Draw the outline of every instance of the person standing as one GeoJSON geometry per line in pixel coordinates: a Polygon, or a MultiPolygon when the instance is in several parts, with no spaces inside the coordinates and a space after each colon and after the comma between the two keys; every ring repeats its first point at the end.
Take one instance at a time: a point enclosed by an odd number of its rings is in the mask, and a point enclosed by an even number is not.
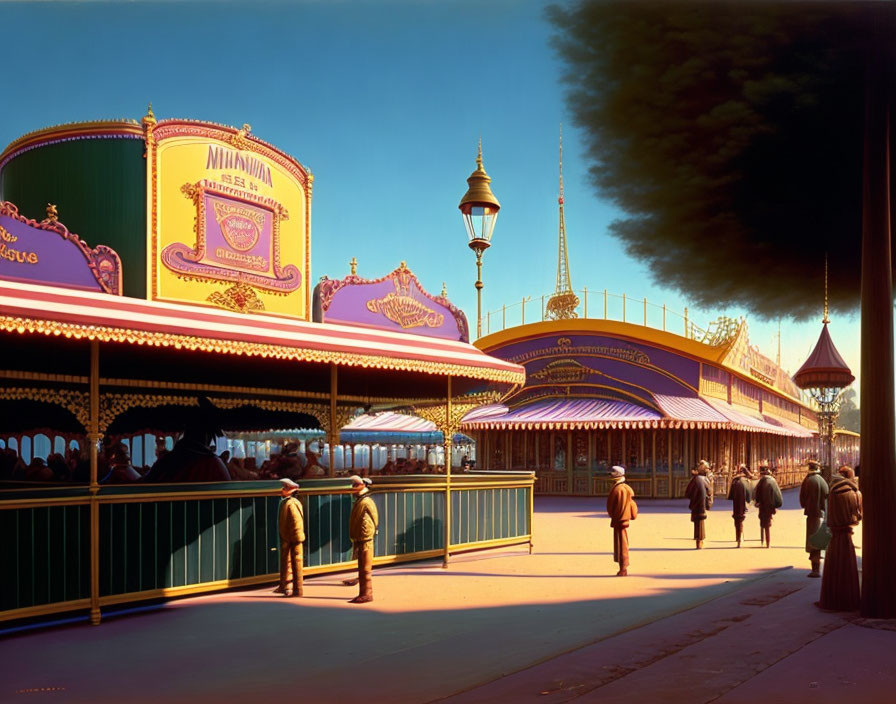
{"type": "Polygon", "coordinates": [[[691,514],[691,520],[694,525],[694,537],[697,549],[702,549],[705,538],[705,523],[707,512],[711,508],[713,500],[712,488],[707,477],[710,465],[704,460],[700,460],[685,491],[685,495],[689,500],[689,506],[691,514]]]}
{"type": "Polygon", "coordinates": [[[636,520],[638,513],[637,505],[634,500],[634,490],[625,482],[625,468],[621,466],[613,466],[610,471],[610,476],[616,481],[608,494],[606,509],[611,519],[611,525],[613,529],[614,561],[620,565],[616,576],[626,576],[629,563],[629,556],[627,530],[631,520],[636,520]]]}
{"type": "Polygon", "coordinates": [[[823,609],[841,611],[853,611],[859,608],[860,599],[859,582],[855,550],[852,540],[853,529],[862,519],[862,497],[852,469],[844,465],[839,470],[828,497],[827,523],[832,533],[832,537],[826,553],[825,565],[822,579],[820,600],[817,605],[823,609]]]}
{"type": "Polygon", "coordinates": [[[280,540],[280,584],[277,592],[286,596],[299,597],[303,596],[303,544],[305,539],[303,507],[297,495],[299,487],[292,479],[282,478],[281,499],[278,515],[278,525],[280,540]],[[290,595],[290,582],[292,586],[292,592],[290,595]]]}
{"type": "Polygon", "coordinates": [[[740,464],[737,469],[731,484],[727,498],[732,502],[732,515],[734,522],[737,547],[741,548],[743,529],[743,525],[748,505],[751,500],[752,486],[749,476],[749,471],[745,464],[740,464]]]}
{"type": "Polygon", "coordinates": [[[761,531],[761,540],[767,548],[770,547],[770,529],[775,511],[783,505],[783,498],[780,488],[772,474],[771,469],[767,461],[762,461],[759,466],[761,476],[754,491],[755,503],[759,510],[759,516],[761,531]]]}
{"type": "Polygon", "coordinates": [[[801,485],[799,499],[806,518],[806,544],[805,548],[809,555],[811,570],[807,576],[813,578],[820,578],[821,550],[813,548],[808,541],[819,529],[821,525],[829,492],[829,488],[820,471],[820,463],[815,460],[809,460],[808,467],[808,473],[801,485]]]}
{"type": "Polygon", "coordinates": [[[374,538],[376,534],[378,525],[378,514],[376,506],[371,497],[369,487],[372,483],[369,478],[363,478],[354,474],[350,479],[352,490],[355,497],[349,521],[349,536],[353,545],[352,559],[358,559],[358,580],[360,584],[358,596],[350,600],[350,603],[365,603],[373,601],[372,590],[372,566],[374,547],[374,538]]]}

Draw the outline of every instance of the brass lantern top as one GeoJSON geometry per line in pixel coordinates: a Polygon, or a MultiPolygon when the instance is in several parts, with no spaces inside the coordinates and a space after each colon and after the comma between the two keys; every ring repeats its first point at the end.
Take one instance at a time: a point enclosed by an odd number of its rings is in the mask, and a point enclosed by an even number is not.
{"type": "Polygon", "coordinates": [[[491,180],[484,169],[482,161],[481,141],[480,139],[478,154],[476,161],[477,167],[467,180],[468,186],[468,190],[461,200],[458,207],[463,210],[464,205],[468,204],[473,204],[487,206],[493,206],[496,211],[501,208],[500,204],[490,188],[489,184],[491,180]]]}

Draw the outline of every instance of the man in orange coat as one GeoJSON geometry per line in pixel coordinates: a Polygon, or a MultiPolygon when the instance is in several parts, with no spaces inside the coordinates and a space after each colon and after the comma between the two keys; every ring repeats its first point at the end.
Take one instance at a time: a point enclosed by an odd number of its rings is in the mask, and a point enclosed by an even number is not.
{"type": "Polygon", "coordinates": [[[615,482],[607,498],[607,512],[611,519],[611,524],[614,534],[614,560],[620,565],[616,576],[626,576],[629,562],[629,555],[627,531],[630,521],[637,519],[637,506],[635,502],[633,489],[625,481],[625,468],[620,466],[613,466],[609,472],[615,482]]]}
{"type": "MultiPolygon", "coordinates": [[[[350,601],[350,603],[365,603],[373,601],[372,590],[372,567],[374,547],[374,540],[378,526],[378,512],[375,504],[370,495],[369,485],[373,482],[368,478],[363,478],[354,474],[350,479],[352,492],[355,498],[349,519],[349,536],[353,546],[352,558],[358,560],[358,581],[360,582],[359,595],[350,601]]],[[[353,583],[347,580],[346,584],[353,583]]]]}
{"type": "Polygon", "coordinates": [[[276,591],[290,597],[290,583],[292,583],[292,597],[299,597],[303,596],[303,544],[305,539],[303,507],[296,493],[300,487],[289,478],[282,478],[281,499],[278,516],[278,527],[280,539],[280,585],[276,591]]]}

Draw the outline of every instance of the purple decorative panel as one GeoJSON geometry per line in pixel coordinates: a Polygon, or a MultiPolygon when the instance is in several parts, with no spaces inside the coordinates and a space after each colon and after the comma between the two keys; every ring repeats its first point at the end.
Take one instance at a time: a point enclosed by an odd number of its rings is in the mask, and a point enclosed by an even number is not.
{"type": "Polygon", "coordinates": [[[0,200],[0,278],[12,280],[98,291],[121,295],[121,264],[117,252],[101,244],[93,250],[54,218],[38,222],[19,215],[17,208],[11,203],[0,200]]]}
{"type": "Polygon", "coordinates": [[[513,342],[489,351],[491,355],[526,366],[527,384],[513,399],[511,405],[532,398],[556,396],[570,397],[581,396],[600,397],[655,406],[654,394],[682,397],[696,397],[699,383],[699,362],[646,343],[628,341],[607,336],[570,333],[540,337],[513,342]]]}
{"type": "Polygon", "coordinates": [[[423,289],[414,275],[402,261],[398,269],[380,279],[368,280],[353,274],[341,280],[323,278],[314,291],[314,321],[320,322],[352,324],[469,342],[466,316],[445,298],[432,296],[423,289]]]}
{"type": "Polygon", "coordinates": [[[238,196],[220,185],[204,180],[196,184],[187,184],[181,188],[182,193],[192,199],[197,207],[196,228],[197,239],[194,247],[181,242],[171,243],[161,251],[161,261],[166,267],[186,279],[241,282],[283,295],[296,290],[302,283],[302,274],[295,265],[280,266],[280,223],[288,218],[288,212],[278,203],[270,199],[244,194],[238,196]]]}

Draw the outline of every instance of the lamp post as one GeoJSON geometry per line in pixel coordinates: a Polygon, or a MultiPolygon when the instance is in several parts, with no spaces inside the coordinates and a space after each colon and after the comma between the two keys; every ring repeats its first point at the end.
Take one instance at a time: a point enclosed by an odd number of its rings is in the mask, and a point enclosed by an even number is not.
{"type": "Polygon", "coordinates": [[[481,273],[482,269],[482,254],[489,247],[498,213],[501,206],[489,187],[490,179],[483,167],[482,160],[481,140],[480,138],[477,160],[477,169],[467,178],[468,189],[458,206],[462,214],[469,239],[468,245],[476,255],[477,277],[475,285],[477,292],[477,338],[481,337],[481,293],[483,286],[481,273]]]}
{"type": "Polygon", "coordinates": [[[823,477],[830,483],[833,466],[833,440],[834,430],[840,407],[841,392],[855,380],[849,368],[836,349],[828,331],[829,318],[828,313],[827,280],[827,258],[825,264],[825,291],[823,327],[816,346],[803,366],[793,375],[793,379],[798,387],[808,391],[818,407],[819,438],[826,455],[823,462],[823,477]]]}

